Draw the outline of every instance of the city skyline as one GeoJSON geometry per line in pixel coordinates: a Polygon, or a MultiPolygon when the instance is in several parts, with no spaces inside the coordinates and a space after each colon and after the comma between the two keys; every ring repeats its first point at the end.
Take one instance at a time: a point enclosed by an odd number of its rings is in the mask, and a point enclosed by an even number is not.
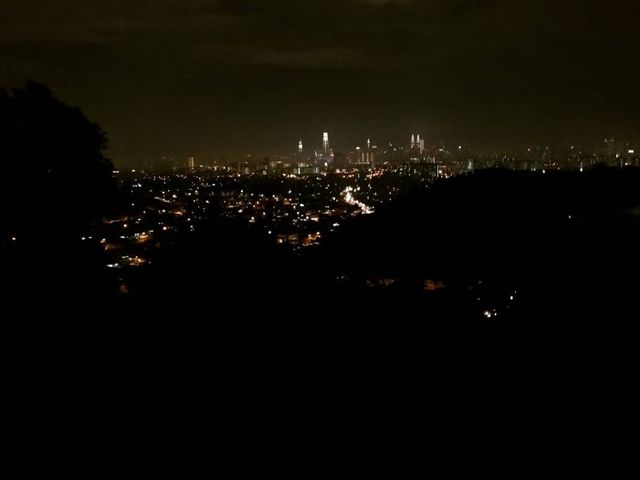
{"type": "MultiPolygon", "coordinates": [[[[335,145],[328,140],[333,137],[333,132],[319,132],[313,137],[300,138],[284,150],[260,154],[247,150],[234,156],[207,156],[197,157],[196,163],[202,166],[249,164],[258,165],[266,161],[275,162],[321,164],[328,160],[327,166],[336,166],[332,163],[339,157],[341,165],[348,164],[371,163],[372,157],[367,155],[367,151],[376,155],[394,152],[403,153],[414,159],[434,159],[439,156],[461,156],[469,159],[490,157],[495,158],[501,157],[515,159],[522,156],[539,157],[551,155],[563,162],[570,157],[580,156],[585,159],[590,157],[600,159],[595,161],[615,165],[627,157],[635,159],[640,151],[636,144],[620,138],[595,139],[591,142],[524,144],[503,150],[483,148],[460,141],[449,143],[435,139],[428,139],[421,133],[406,134],[404,139],[388,139],[379,142],[369,137],[362,138],[359,142],[350,145],[344,144],[335,145]]],[[[193,168],[193,154],[182,156],[171,156],[163,155],[161,161],[156,162],[156,167],[166,167],[168,162],[175,167],[180,167],[186,161],[189,168],[193,168]]],[[[121,168],[135,167],[135,164],[119,164],[121,168]]],[[[154,167],[154,162],[145,162],[142,167],[154,167]]]]}
{"type": "Polygon", "coordinates": [[[89,5],[75,0],[55,2],[5,0],[0,8],[0,86],[18,86],[28,78],[48,84],[68,104],[81,106],[109,135],[108,156],[120,165],[155,161],[163,156],[212,158],[291,151],[288,145],[300,138],[313,139],[318,131],[332,131],[332,145],[356,145],[367,139],[404,139],[406,132],[423,131],[427,138],[452,142],[462,141],[485,149],[504,150],[527,144],[589,142],[614,136],[636,144],[640,139],[638,31],[633,1],[619,0],[611,2],[538,0],[529,2],[485,1],[330,1],[252,0],[230,1],[93,2],[89,5]]]}

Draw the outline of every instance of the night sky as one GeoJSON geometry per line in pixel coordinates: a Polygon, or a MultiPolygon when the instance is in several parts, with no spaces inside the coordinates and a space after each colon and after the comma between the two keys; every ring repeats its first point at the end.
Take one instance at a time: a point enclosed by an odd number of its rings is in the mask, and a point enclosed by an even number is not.
{"type": "Polygon", "coordinates": [[[117,165],[151,161],[165,155],[180,159],[193,154],[206,161],[251,152],[257,155],[293,152],[300,137],[308,148],[321,145],[321,131],[330,131],[333,145],[345,150],[371,137],[375,142],[407,140],[412,131],[422,133],[429,143],[441,140],[466,142],[479,149],[512,148],[536,142],[594,142],[610,136],[634,142],[640,141],[640,7],[637,0],[335,0],[1,0],[0,5],[0,86],[16,86],[28,78],[48,84],[62,100],[80,107],[107,131],[111,144],[109,155],[117,165]]]}

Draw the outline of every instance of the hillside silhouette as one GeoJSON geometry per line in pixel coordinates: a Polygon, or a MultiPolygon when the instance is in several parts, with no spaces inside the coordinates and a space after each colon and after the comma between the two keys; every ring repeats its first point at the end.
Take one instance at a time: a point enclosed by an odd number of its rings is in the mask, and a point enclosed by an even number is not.
{"type": "Polygon", "coordinates": [[[375,216],[363,217],[345,227],[323,252],[323,260],[361,286],[369,278],[394,278],[392,288],[364,291],[359,304],[373,306],[367,313],[372,319],[384,314],[401,370],[411,376],[431,370],[433,365],[440,365],[445,373],[468,367],[501,372],[506,376],[538,371],[555,380],[568,360],[577,361],[575,377],[585,379],[597,361],[600,368],[612,368],[614,377],[628,371],[637,331],[640,254],[640,171],[597,168],[584,173],[572,172],[537,173],[489,170],[440,182],[427,189],[414,192],[380,210],[375,216]],[[422,288],[424,279],[438,280],[448,287],[440,292],[425,293],[422,288]],[[442,358],[449,358],[442,367],[442,358]]]}
{"type": "MultiPolygon", "coordinates": [[[[487,170],[437,183],[429,189],[416,191],[381,209],[377,215],[359,219],[346,227],[328,248],[325,257],[346,273],[361,276],[443,279],[456,285],[485,284],[508,285],[532,295],[518,314],[542,321],[555,315],[553,308],[546,312],[538,307],[527,313],[536,304],[567,306],[561,297],[566,294],[575,302],[574,316],[579,316],[596,304],[606,305],[618,292],[620,299],[625,298],[637,280],[633,273],[638,265],[639,218],[636,210],[640,202],[640,171],[598,168],[584,173],[570,172],[541,173],[487,170]]],[[[607,307],[610,314],[620,313],[615,302],[607,307]]]]}

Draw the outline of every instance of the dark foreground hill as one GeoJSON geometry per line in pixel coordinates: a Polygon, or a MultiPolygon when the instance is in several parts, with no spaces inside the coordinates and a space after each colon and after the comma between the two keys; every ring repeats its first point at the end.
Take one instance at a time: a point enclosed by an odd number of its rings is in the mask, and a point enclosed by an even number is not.
{"type": "Polygon", "coordinates": [[[327,258],[334,261],[335,267],[354,277],[388,277],[402,279],[442,279],[447,284],[498,293],[503,289],[516,297],[509,311],[502,309],[511,319],[543,323],[549,322],[586,321],[588,316],[598,313],[604,321],[624,318],[627,312],[621,307],[632,307],[638,281],[640,220],[640,171],[597,168],[586,173],[560,172],[550,174],[486,170],[472,176],[463,176],[437,184],[429,190],[415,192],[390,205],[377,215],[349,225],[326,253],[327,258]]]}
{"type": "Polygon", "coordinates": [[[198,422],[222,402],[226,409],[239,407],[249,413],[284,407],[280,398],[323,399],[335,405],[351,391],[367,391],[370,399],[388,398],[391,412],[402,412],[397,402],[420,389],[439,411],[469,412],[470,403],[481,410],[501,405],[508,412],[525,404],[548,410],[570,408],[587,414],[595,404],[625,406],[633,399],[632,382],[637,356],[640,179],[638,171],[604,170],[583,173],[539,174],[489,171],[446,181],[403,198],[376,214],[353,223],[329,244],[306,258],[293,258],[259,236],[251,236],[242,225],[213,221],[196,236],[180,239],[138,281],[135,295],[118,299],[91,295],[87,285],[78,298],[63,280],[68,281],[80,270],[59,271],[59,283],[50,287],[56,298],[32,290],[20,314],[45,304],[41,317],[13,317],[12,326],[22,318],[21,334],[8,337],[15,340],[14,371],[34,402],[43,395],[64,398],[74,392],[86,400],[78,408],[103,409],[116,423],[140,414],[154,426],[158,418],[179,412],[198,422]]]}

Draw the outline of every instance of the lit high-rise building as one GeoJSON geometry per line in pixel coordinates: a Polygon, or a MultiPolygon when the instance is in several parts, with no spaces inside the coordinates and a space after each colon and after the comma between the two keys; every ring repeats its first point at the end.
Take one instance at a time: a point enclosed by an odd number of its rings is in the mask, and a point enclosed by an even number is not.
{"type": "Polygon", "coordinates": [[[303,144],[302,140],[299,140],[298,145],[298,153],[301,154],[303,153],[303,144]]]}
{"type": "Polygon", "coordinates": [[[188,168],[192,170],[196,169],[195,168],[195,159],[192,155],[191,157],[188,157],[188,168]]]}
{"type": "Polygon", "coordinates": [[[325,159],[329,157],[330,153],[329,140],[329,136],[328,132],[324,132],[323,135],[323,153],[325,157],[325,159]]]}

